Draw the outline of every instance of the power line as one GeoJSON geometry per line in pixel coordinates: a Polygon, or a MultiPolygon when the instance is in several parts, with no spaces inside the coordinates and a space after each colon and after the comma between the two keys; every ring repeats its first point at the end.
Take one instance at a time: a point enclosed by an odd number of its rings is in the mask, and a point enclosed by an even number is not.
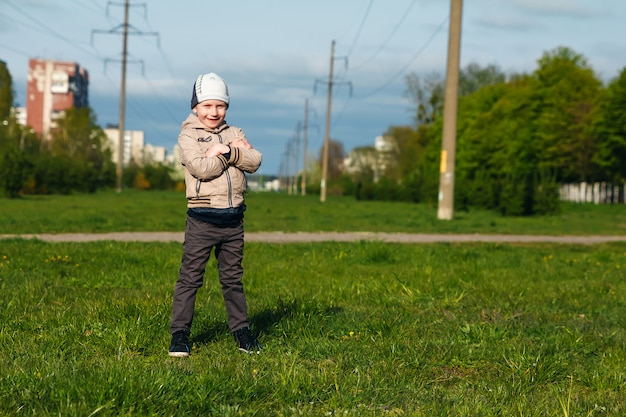
{"type": "Polygon", "coordinates": [[[152,91],[154,91],[157,99],[161,105],[162,107],[166,112],[172,119],[173,122],[178,123],[179,123],[179,121],[177,117],[172,113],[168,103],[166,103],[158,93],[158,89],[155,88],[149,80],[148,78],[144,77],[144,79],[148,84],[152,91]]]}
{"type": "Polygon", "coordinates": [[[30,54],[28,54],[21,50],[19,50],[5,44],[0,43],[0,47],[4,48],[12,52],[25,57],[28,58],[30,57],[30,54]]]}
{"type": "Polygon", "coordinates": [[[366,21],[374,1],[375,0],[370,0],[364,16],[358,29],[354,40],[351,46],[347,55],[348,56],[350,56],[359,38],[364,25],[366,21]]]}
{"type": "MultiPolygon", "coordinates": [[[[165,53],[164,52],[160,44],[160,42],[157,46],[157,49],[167,69],[169,74],[172,78],[176,78],[176,74],[174,72],[173,68],[169,59],[165,53]]],[[[148,26],[151,30],[154,30],[149,20],[146,12],[144,15],[144,20],[148,26]]],[[[177,93],[181,98],[186,96],[184,96],[177,88],[177,93]]]]}
{"type": "Polygon", "coordinates": [[[383,50],[400,27],[409,14],[409,13],[414,6],[418,0],[413,0],[409,5],[402,15],[400,19],[396,24],[391,32],[379,47],[363,62],[355,67],[351,67],[353,71],[363,68],[367,64],[383,50]]]}
{"type": "Polygon", "coordinates": [[[79,49],[88,54],[97,58],[98,59],[102,58],[96,55],[95,55],[91,49],[82,46],[74,40],[67,38],[37,19],[30,15],[25,12],[16,6],[9,0],[3,1],[19,13],[23,15],[27,18],[35,23],[37,25],[30,25],[26,24],[26,26],[30,27],[39,32],[44,33],[41,29],[42,28],[46,30],[48,34],[60,39],[74,47],[74,48],[79,49]]]}
{"type": "Polygon", "coordinates": [[[88,2],[87,4],[82,0],[70,0],[71,2],[84,9],[94,13],[99,14],[104,11],[100,6],[94,3],[89,4],[88,2]]]}
{"type": "Polygon", "coordinates": [[[450,16],[446,16],[445,18],[439,25],[427,40],[424,44],[410,60],[397,72],[391,77],[382,85],[366,94],[356,97],[359,98],[366,98],[376,94],[381,91],[392,83],[398,76],[402,75],[413,62],[423,53],[426,48],[444,26],[448,20],[450,16]]]}

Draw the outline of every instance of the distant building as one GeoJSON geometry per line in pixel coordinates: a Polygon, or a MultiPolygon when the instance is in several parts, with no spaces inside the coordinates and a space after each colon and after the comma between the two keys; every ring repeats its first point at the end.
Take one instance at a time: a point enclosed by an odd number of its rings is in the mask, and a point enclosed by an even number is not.
{"type": "Polygon", "coordinates": [[[172,167],[174,171],[172,175],[172,178],[183,181],[184,179],[184,168],[180,162],[180,147],[177,143],[173,148],[173,152],[166,157],[166,162],[172,167]]]}
{"type": "Polygon", "coordinates": [[[172,153],[167,155],[166,158],[166,162],[172,166],[176,166],[180,165],[180,171],[183,172],[183,169],[181,164],[180,163],[180,146],[176,143],[173,148],[173,152],[172,153]]]}
{"type": "MultiPolygon", "coordinates": [[[[154,163],[166,163],[167,151],[165,147],[145,144],[145,135],[143,131],[130,130],[126,130],[123,139],[123,166],[128,166],[132,160],[136,164],[140,166],[148,165],[154,163]]],[[[116,126],[109,125],[103,130],[108,139],[108,146],[112,153],[112,161],[117,164],[118,160],[119,128],[116,126]]]]}
{"type": "Polygon", "coordinates": [[[167,152],[165,146],[156,146],[151,144],[147,144],[144,148],[144,164],[159,163],[164,163],[166,160],[166,156],[167,152]]]}
{"type": "Polygon", "coordinates": [[[26,126],[26,108],[24,107],[12,107],[11,110],[12,114],[15,118],[18,124],[22,126],[26,126]]]}
{"type": "Polygon", "coordinates": [[[373,179],[376,183],[382,174],[383,176],[393,162],[395,146],[395,142],[393,138],[389,136],[376,136],[374,142],[374,146],[366,146],[353,149],[344,160],[345,173],[352,175],[368,172],[373,173],[373,179]]]}
{"type": "MultiPolygon", "coordinates": [[[[125,130],[123,138],[123,166],[128,166],[132,160],[137,164],[142,165],[144,158],[144,131],[137,131],[125,130]]],[[[103,130],[108,139],[108,145],[112,152],[112,160],[116,163],[118,162],[119,136],[119,129],[115,126],[109,126],[103,130]]]]}
{"type": "Polygon", "coordinates": [[[26,108],[26,123],[45,139],[49,138],[50,130],[56,127],[56,120],[64,115],[65,110],[72,107],[80,108],[89,106],[88,97],[88,87],[89,81],[88,72],[76,63],[37,59],[30,59],[27,85],[26,108]]]}

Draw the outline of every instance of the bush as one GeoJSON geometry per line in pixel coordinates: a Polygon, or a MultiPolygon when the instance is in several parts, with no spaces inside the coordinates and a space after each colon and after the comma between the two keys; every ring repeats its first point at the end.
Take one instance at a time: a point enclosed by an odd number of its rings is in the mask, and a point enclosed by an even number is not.
{"type": "Polygon", "coordinates": [[[8,145],[0,155],[0,192],[10,198],[16,198],[20,196],[20,193],[28,177],[28,172],[32,164],[26,154],[14,146],[8,145]]]}

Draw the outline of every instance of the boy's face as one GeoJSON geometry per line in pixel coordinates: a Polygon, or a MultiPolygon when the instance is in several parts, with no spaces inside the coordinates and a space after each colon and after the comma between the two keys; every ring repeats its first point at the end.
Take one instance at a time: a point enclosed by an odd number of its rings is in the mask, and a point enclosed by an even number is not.
{"type": "Polygon", "coordinates": [[[200,121],[209,129],[215,129],[223,123],[225,118],[227,106],[223,101],[211,99],[212,100],[207,100],[197,104],[194,111],[196,112],[200,121]]]}

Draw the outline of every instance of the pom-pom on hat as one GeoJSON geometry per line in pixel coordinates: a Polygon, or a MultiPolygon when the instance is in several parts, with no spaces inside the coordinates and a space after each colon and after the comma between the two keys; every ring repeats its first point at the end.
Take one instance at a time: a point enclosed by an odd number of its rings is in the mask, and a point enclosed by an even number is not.
{"type": "Polygon", "coordinates": [[[228,107],[229,101],[229,97],[228,88],[224,80],[218,75],[214,73],[209,73],[207,74],[199,75],[194,84],[191,102],[191,108],[193,109],[197,104],[207,100],[213,99],[223,101],[228,107]]]}

